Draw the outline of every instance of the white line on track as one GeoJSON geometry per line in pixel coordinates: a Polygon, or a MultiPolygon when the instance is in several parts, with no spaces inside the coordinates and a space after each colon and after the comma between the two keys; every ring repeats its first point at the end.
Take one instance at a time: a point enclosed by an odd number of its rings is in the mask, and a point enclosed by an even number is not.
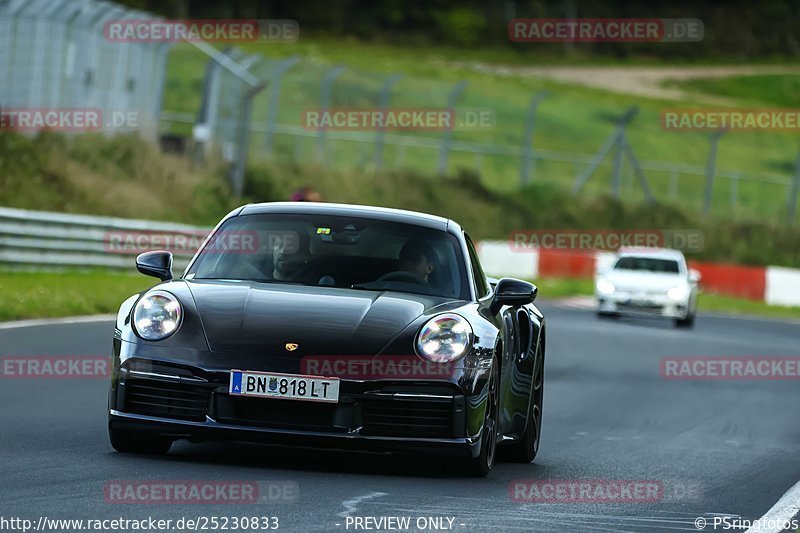
{"type": "Polygon", "coordinates": [[[4,322],[0,322],[0,330],[51,325],[58,324],[89,323],[96,322],[113,321],[117,315],[107,314],[109,315],[97,315],[70,317],[47,319],[38,319],[24,320],[4,322]]]}
{"type": "Polygon", "coordinates": [[[363,501],[375,498],[377,498],[388,495],[387,493],[381,492],[372,492],[361,496],[358,496],[352,499],[348,500],[342,502],[343,507],[345,507],[345,511],[338,513],[338,516],[342,518],[348,518],[351,514],[357,510],[357,506],[363,501]]]}
{"type": "Polygon", "coordinates": [[[762,517],[758,521],[757,527],[751,527],[744,533],[779,533],[785,529],[783,526],[793,518],[800,510],[800,482],[798,482],[784,494],[776,504],[762,517]]]}

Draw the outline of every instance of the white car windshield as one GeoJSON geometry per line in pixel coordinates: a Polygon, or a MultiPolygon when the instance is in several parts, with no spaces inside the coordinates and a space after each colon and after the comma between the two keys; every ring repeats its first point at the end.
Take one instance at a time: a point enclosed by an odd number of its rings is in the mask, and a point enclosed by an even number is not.
{"type": "Polygon", "coordinates": [[[645,257],[627,256],[619,259],[614,266],[614,270],[625,270],[642,271],[663,273],[678,274],[680,270],[678,262],[672,259],[645,257]]]}

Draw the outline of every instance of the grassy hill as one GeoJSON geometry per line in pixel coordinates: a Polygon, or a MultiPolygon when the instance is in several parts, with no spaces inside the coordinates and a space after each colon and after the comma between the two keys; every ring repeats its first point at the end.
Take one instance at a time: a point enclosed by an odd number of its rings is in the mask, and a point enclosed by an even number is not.
{"type": "Polygon", "coordinates": [[[377,173],[333,168],[323,165],[277,162],[253,164],[248,168],[243,199],[232,197],[222,165],[193,166],[188,159],[159,153],[157,148],[131,136],[107,137],[96,135],[66,137],[50,133],[32,137],[0,131],[0,205],[34,209],[167,220],[210,225],[235,206],[249,202],[285,200],[293,189],[309,183],[320,191],[326,201],[380,205],[423,211],[450,217],[461,223],[477,239],[507,239],[511,231],[523,229],[698,229],[705,233],[705,248],[695,258],[753,264],[800,266],[800,231],[765,223],[737,222],[721,218],[702,219],[694,213],[668,205],[653,206],[639,202],[615,200],[606,196],[585,196],[573,197],[554,185],[538,183],[513,192],[489,188],[480,175],[465,169],[444,177],[407,170],[377,173]]]}
{"type": "MultiPolygon", "coordinates": [[[[495,115],[494,127],[480,129],[460,128],[453,133],[454,142],[483,143],[515,150],[522,144],[526,111],[532,96],[542,90],[550,93],[538,109],[535,148],[549,153],[549,159],[537,161],[534,180],[567,191],[586,165],[583,161],[597,152],[613,129],[613,119],[630,106],[637,106],[640,112],[628,130],[630,143],[640,161],[666,162],[669,166],[645,172],[658,200],[693,212],[701,209],[709,145],[707,133],[662,130],[661,114],[666,108],[709,107],[708,96],[723,98],[727,105],[767,107],[786,103],[779,98],[800,83],[800,75],[764,76],[743,77],[750,81],[692,80],[673,85],[685,91],[680,99],[650,98],[590,87],[592,70],[583,75],[587,83],[557,81],[535,69],[528,55],[439,47],[402,47],[344,39],[304,38],[295,43],[252,44],[245,47],[247,53],[264,56],[251,70],[267,80],[277,62],[298,53],[302,59],[284,77],[277,123],[299,128],[303,111],[320,107],[320,83],[328,69],[339,63],[348,66],[333,85],[331,108],[376,107],[379,90],[386,77],[397,72],[403,75],[392,91],[391,106],[398,108],[444,107],[450,90],[462,79],[470,83],[457,102],[457,109],[488,109],[495,115]],[[684,166],[698,168],[699,174],[687,173],[684,166]]],[[[719,176],[714,191],[713,212],[728,219],[785,222],[787,189],[797,155],[797,142],[792,132],[740,131],[727,134],[719,145],[717,167],[719,174],[743,176],[741,181],[719,176]]],[[[199,107],[206,56],[189,45],[176,47],[171,53],[164,107],[169,111],[194,114],[199,107]]],[[[493,191],[515,191],[519,186],[520,158],[506,153],[451,152],[449,171],[468,167],[481,175],[482,182],[493,191]]],[[[335,132],[327,132],[326,163],[337,169],[371,171],[373,132],[360,132],[359,141],[336,139],[335,132]]],[[[385,168],[411,170],[426,174],[435,173],[438,154],[436,147],[386,146],[384,153],[385,168]]],[[[315,160],[315,135],[308,131],[306,137],[278,134],[274,140],[278,160],[285,162],[315,160]]],[[[611,157],[588,182],[583,192],[590,197],[610,191],[611,157]]],[[[623,166],[622,197],[637,201],[643,196],[629,165],[623,166]]],[[[270,87],[254,99],[253,121],[262,123],[266,120],[270,87]]],[[[251,138],[251,159],[266,159],[263,135],[255,132],[251,138]]],[[[441,134],[427,132],[408,132],[403,135],[440,141],[441,134]]],[[[189,124],[173,124],[173,130],[188,134],[189,124]]]]}

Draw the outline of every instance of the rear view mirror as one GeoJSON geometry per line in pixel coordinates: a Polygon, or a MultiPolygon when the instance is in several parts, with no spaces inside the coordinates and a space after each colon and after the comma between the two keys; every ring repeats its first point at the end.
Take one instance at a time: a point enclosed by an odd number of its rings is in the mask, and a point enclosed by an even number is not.
{"type": "Polygon", "coordinates": [[[494,298],[491,305],[491,310],[493,314],[498,312],[502,306],[507,305],[517,307],[532,303],[535,299],[539,289],[534,285],[528,282],[511,278],[502,278],[496,284],[494,298]]]}
{"type": "Polygon", "coordinates": [[[698,270],[694,269],[689,269],[689,280],[693,283],[699,283],[702,278],[701,274],[698,270]]]}
{"type": "Polygon", "coordinates": [[[168,281],[173,279],[172,267],[173,259],[173,254],[166,251],[153,251],[140,254],[136,259],[137,270],[143,274],[159,278],[162,281],[168,281]]]}

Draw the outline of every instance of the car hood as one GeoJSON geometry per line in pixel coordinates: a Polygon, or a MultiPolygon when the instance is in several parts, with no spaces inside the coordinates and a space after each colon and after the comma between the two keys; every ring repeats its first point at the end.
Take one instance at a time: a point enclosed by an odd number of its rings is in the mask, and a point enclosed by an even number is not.
{"type": "Polygon", "coordinates": [[[613,270],[601,275],[606,279],[612,283],[618,291],[655,291],[664,292],[670,288],[676,287],[686,283],[685,279],[678,274],[674,274],[655,272],[623,270],[613,270]]]}
{"type": "Polygon", "coordinates": [[[237,281],[193,280],[187,282],[201,320],[211,351],[220,352],[239,352],[253,350],[266,354],[301,356],[311,354],[340,355],[378,355],[382,349],[419,316],[440,307],[444,310],[463,304],[443,298],[403,293],[355,290],[282,284],[237,281]],[[297,348],[290,352],[286,347],[287,343],[298,344],[297,348]]]}

